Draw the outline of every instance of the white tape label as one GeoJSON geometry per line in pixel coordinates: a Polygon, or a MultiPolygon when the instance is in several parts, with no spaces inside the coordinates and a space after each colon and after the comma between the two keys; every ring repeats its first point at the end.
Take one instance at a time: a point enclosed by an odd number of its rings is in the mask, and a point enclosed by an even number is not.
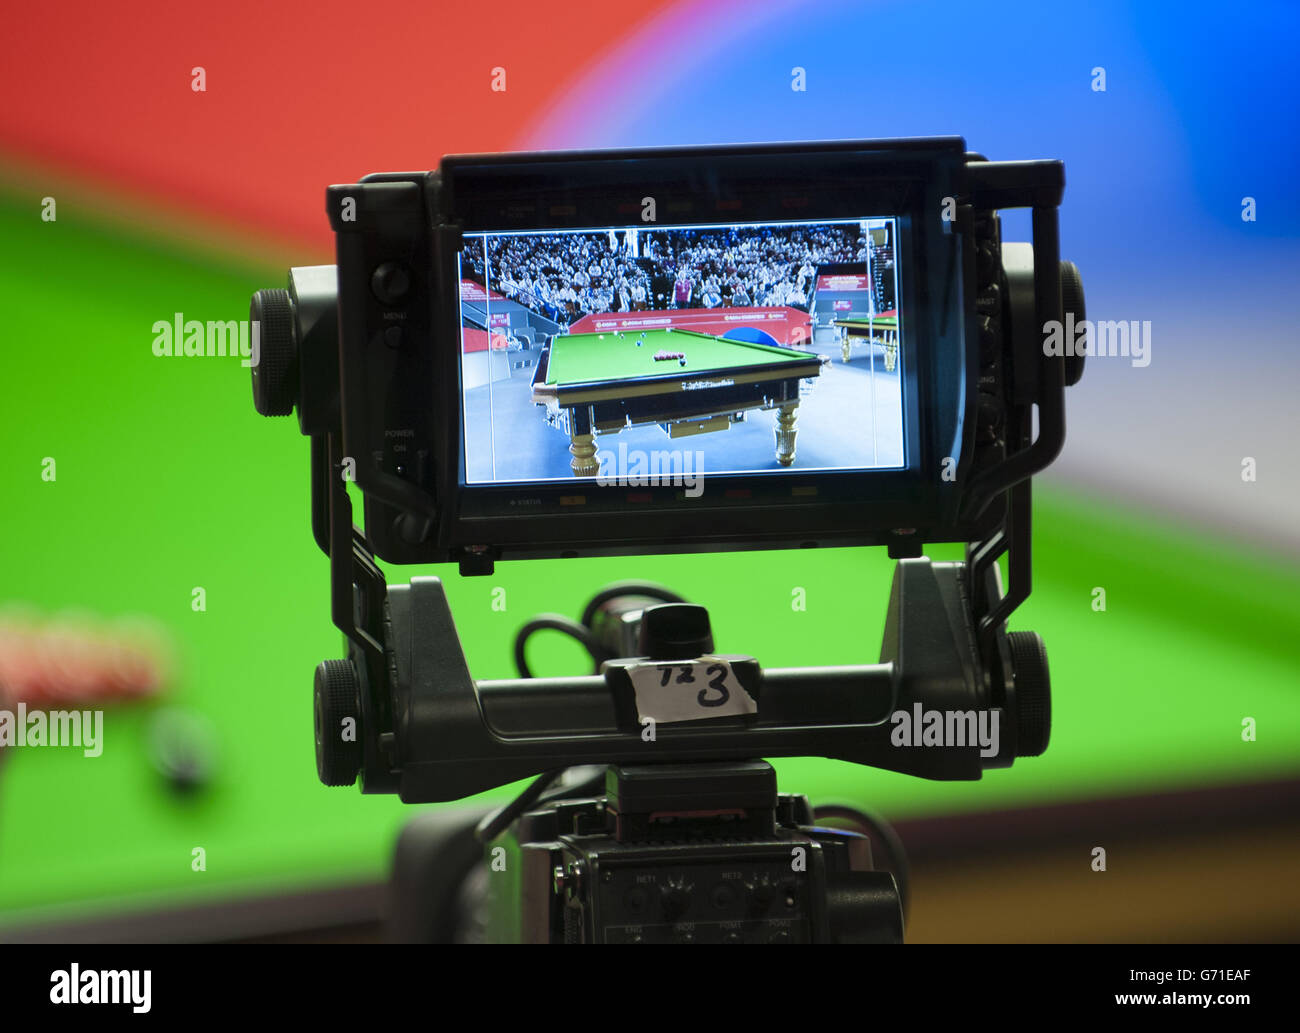
{"type": "Polygon", "coordinates": [[[639,663],[626,668],[632,682],[639,718],[663,724],[757,713],[757,704],[740,683],[727,659],[716,656],[705,656],[691,661],[639,663]]]}

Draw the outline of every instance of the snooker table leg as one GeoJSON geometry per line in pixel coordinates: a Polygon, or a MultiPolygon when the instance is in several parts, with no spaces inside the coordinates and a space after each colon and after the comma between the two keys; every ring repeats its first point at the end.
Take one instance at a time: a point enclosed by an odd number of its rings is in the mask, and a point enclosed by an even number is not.
{"type": "Polygon", "coordinates": [[[580,433],[574,432],[571,437],[571,443],[569,450],[572,456],[571,463],[571,470],[576,477],[595,476],[599,471],[599,463],[596,458],[597,448],[594,435],[590,433],[580,433]]]}
{"type": "Polygon", "coordinates": [[[843,333],[841,342],[842,346],[842,354],[843,362],[847,363],[850,361],[851,349],[851,336],[846,332],[843,333]]]}
{"type": "Polygon", "coordinates": [[[795,456],[796,423],[798,402],[780,406],[777,412],[776,423],[776,459],[783,466],[788,466],[793,463],[795,456]]]}
{"type": "Polygon", "coordinates": [[[592,414],[589,408],[581,407],[572,411],[570,421],[571,443],[569,449],[572,457],[570,465],[574,476],[582,477],[595,476],[599,471],[599,463],[596,458],[597,448],[592,414]]]}

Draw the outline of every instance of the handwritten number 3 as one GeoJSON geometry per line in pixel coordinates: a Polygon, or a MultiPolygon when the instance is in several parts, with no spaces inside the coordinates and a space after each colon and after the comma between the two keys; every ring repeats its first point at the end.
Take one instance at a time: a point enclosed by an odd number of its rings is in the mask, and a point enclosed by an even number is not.
{"type": "Polygon", "coordinates": [[[720,694],[715,698],[707,698],[708,689],[702,689],[697,696],[697,701],[701,707],[720,707],[729,700],[729,692],[725,686],[725,682],[727,670],[724,666],[715,664],[707,668],[706,674],[710,676],[709,689],[715,690],[720,694]]]}

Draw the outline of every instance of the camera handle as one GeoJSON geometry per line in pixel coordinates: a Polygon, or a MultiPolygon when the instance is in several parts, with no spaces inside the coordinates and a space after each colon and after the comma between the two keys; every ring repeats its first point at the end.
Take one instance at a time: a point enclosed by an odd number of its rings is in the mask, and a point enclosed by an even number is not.
{"type": "Polygon", "coordinates": [[[896,566],[879,663],[872,664],[764,670],[750,657],[732,664],[733,673],[757,704],[755,714],[659,725],[653,746],[646,742],[626,664],[610,663],[601,675],[475,682],[470,675],[441,582],[427,576],[390,589],[352,518],[337,443],[329,439],[317,476],[327,479],[333,620],[348,637],[348,659],[322,663],[316,674],[318,772],[327,785],[351,785],[360,773],[364,792],[398,792],[407,803],[452,800],[574,764],[666,763],[790,756],[825,756],[934,779],[978,779],[984,769],[1043,752],[1050,732],[1049,674],[1040,638],[1031,632],[1006,633],[996,556],[1011,551],[1013,574],[1023,580],[1028,538],[1028,493],[1021,487],[1007,532],[972,550],[966,563],[934,563],[925,558],[903,559],[896,566]],[[922,718],[927,711],[997,714],[997,753],[985,756],[977,743],[920,749],[894,745],[890,717],[900,711],[922,718]],[[357,730],[349,740],[336,734],[340,726],[357,730]]]}

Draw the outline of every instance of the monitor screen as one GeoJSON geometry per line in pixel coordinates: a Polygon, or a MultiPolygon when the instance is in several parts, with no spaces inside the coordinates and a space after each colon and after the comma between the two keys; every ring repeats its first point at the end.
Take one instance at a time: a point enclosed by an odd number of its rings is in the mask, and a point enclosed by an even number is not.
{"type": "Polygon", "coordinates": [[[900,304],[897,218],[879,217],[847,220],[684,226],[629,226],[577,230],[465,234],[459,258],[464,484],[482,485],[580,481],[602,484],[695,483],[708,476],[894,470],[906,467],[903,412],[904,316],[900,304]]]}

